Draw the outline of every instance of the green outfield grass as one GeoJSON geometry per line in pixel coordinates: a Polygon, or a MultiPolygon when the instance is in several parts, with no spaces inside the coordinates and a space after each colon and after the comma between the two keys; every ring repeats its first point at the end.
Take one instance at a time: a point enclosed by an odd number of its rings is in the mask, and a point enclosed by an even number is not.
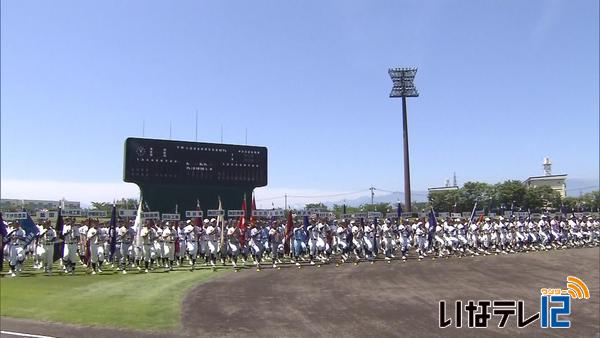
{"type": "Polygon", "coordinates": [[[0,279],[0,316],[27,318],[46,321],[148,330],[164,330],[178,328],[180,324],[180,315],[182,299],[187,290],[195,285],[227,272],[223,271],[213,272],[207,269],[198,270],[191,272],[184,270],[166,273],[156,272],[141,274],[134,272],[124,275],[108,272],[93,276],[87,274],[82,268],[73,276],[58,275],[47,277],[40,273],[23,273],[21,277],[12,278],[4,277],[0,279]]]}

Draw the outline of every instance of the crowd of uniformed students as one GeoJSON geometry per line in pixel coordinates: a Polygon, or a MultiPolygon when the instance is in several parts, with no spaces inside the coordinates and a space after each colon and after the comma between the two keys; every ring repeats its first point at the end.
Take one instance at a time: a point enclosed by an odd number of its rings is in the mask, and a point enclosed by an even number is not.
{"type": "Polygon", "coordinates": [[[405,261],[411,256],[420,260],[427,256],[440,257],[475,255],[506,254],[528,251],[563,249],[574,247],[598,246],[600,242],[600,218],[588,216],[552,217],[542,215],[537,218],[498,217],[473,220],[458,218],[438,219],[430,224],[430,219],[335,219],[297,216],[290,225],[286,219],[265,219],[253,220],[242,226],[238,220],[218,221],[214,219],[160,222],[152,220],[141,221],[139,230],[133,220],[121,220],[115,228],[115,237],[111,232],[109,223],[94,220],[78,223],[73,219],[67,219],[59,236],[50,221],[43,221],[38,225],[40,232],[36,239],[26,246],[26,235],[18,220],[6,224],[8,235],[4,239],[4,258],[10,267],[9,276],[17,276],[22,270],[26,258],[31,258],[34,269],[43,269],[48,275],[53,273],[55,243],[62,242],[62,251],[58,256],[61,273],[73,274],[78,263],[85,265],[89,274],[96,274],[107,268],[114,272],[140,271],[146,273],[155,269],[170,271],[177,267],[184,267],[192,271],[201,265],[209,266],[216,270],[217,265],[227,265],[237,270],[246,264],[255,266],[259,271],[265,264],[276,268],[283,264],[303,265],[342,264],[349,262],[357,264],[364,260],[372,263],[377,259],[390,262],[396,258],[405,261]]]}

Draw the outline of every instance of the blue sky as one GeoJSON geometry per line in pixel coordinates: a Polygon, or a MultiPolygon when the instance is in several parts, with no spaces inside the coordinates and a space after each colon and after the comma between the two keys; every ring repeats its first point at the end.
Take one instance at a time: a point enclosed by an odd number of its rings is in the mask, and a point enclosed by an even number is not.
{"type": "Polygon", "coordinates": [[[420,67],[415,82],[422,96],[408,100],[413,191],[441,185],[456,170],[459,183],[471,180],[494,182],[542,174],[542,157],[551,156],[555,173],[568,173],[570,177],[597,182],[599,169],[599,6],[596,0],[554,1],[118,1],[5,1],[1,2],[1,163],[2,197],[107,200],[126,194],[135,195],[135,187],[122,182],[123,141],[127,136],[141,136],[145,120],[145,137],[168,138],[171,121],[174,139],[194,140],[195,110],[199,115],[199,141],[219,142],[222,124],[225,143],[243,143],[246,127],[249,143],[269,147],[269,188],[260,190],[264,197],[279,194],[324,194],[358,190],[371,186],[403,191],[401,121],[401,100],[387,98],[392,85],[386,70],[390,67],[420,67]]]}

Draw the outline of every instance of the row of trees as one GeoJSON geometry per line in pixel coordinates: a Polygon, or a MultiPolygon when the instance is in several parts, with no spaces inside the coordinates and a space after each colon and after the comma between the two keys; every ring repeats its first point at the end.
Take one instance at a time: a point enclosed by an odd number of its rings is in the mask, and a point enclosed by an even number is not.
{"type": "MultiPolygon", "coordinates": [[[[432,206],[435,211],[460,212],[471,212],[477,200],[477,210],[500,213],[506,210],[539,212],[563,210],[567,212],[596,211],[600,210],[600,191],[594,191],[578,197],[569,197],[561,198],[560,194],[549,187],[538,187],[528,188],[519,181],[515,180],[510,180],[497,184],[491,184],[479,182],[466,182],[463,187],[456,190],[430,192],[428,196],[428,202],[421,202],[413,203],[412,208],[413,212],[429,211],[432,206]]],[[[346,213],[377,211],[384,213],[396,211],[396,205],[388,203],[378,203],[374,204],[364,204],[357,207],[345,206],[346,213]]],[[[335,204],[330,208],[322,203],[305,204],[305,208],[317,208],[342,214],[344,210],[344,205],[335,204]]]]}
{"type": "MultiPolygon", "coordinates": [[[[120,209],[136,209],[138,205],[138,200],[133,198],[121,198],[120,200],[116,200],[115,203],[116,207],[120,209]]],[[[109,215],[112,210],[112,203],[106,202],[91,202],[91,209],[101,210],[102,211],[106,211],[109,215]]]]}
{"type": "MultiPolygon", "coordinates": [[[[477,210],[482,210],[499,213],[506,210],[540,212],[545,211],[558,211],[562,208],[568,212],[577,211],[596,211],[600,209],[600,191],[591,192],[578,197],[567,197],[563,198],[555,191],[548,187],[527,188],[518,180],[509,180],[498,184],[491,184],[480,182],[467,182],[460,188],[456,190],[429,192],[428,202],[413,202],[412,208],[413,212],[428,211],[432,207],[437,211],[464,212],[471,211],[476,201],[478,202],[477,210]]],[[[396,203],[386,203],[364,204],[357,207],[334,204],[331,208],[321,203],[305,204],[305,209],[316,208],[334,212],[339,215],[343,213],[345,208],[346,213],[351,213],[375,211],[384,213],[396,211],[396,203]]],[[[127,209],[136,209],[138,200],[134,199],[122,199],[116,201],[117,207],[127,209]]],[[[92,209],[103,210],[109,213],[112,207],[112,203],[104,202],[92,202],[92,209]]]]}
{"type": "Polygon", "coordinates": [[[458,212],[471,211],[476,201],[478,202],[478,210],[486,209],[486,211],[499,212],[506,210],[525,211],[529,210],[533,212],[550,211],[557,211],[563,208],[568,212],[575,211],[596,211],[600,206],[600,191],[591,192],[579,197],[571,197],[561,198],[560,194],[549,187],[537,187],[527,188],[520,181],[509,180],[498,184],[490,184],[479,182],[466,182],[463,187],[456,190],[430,192],[428,196],[429,203],[435,210],[444,211],[454,211],[458,212]]]}

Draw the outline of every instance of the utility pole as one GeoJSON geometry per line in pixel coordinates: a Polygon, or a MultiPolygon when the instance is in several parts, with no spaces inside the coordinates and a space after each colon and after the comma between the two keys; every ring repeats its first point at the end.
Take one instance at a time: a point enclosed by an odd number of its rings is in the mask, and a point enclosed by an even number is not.
{"type": "Polygon", "coordinates": [[[372,186],[368,189],[371,191],[371,205],[375,204],[374,203],[374,190],[376,190],[376,188],[372,186]]]}

